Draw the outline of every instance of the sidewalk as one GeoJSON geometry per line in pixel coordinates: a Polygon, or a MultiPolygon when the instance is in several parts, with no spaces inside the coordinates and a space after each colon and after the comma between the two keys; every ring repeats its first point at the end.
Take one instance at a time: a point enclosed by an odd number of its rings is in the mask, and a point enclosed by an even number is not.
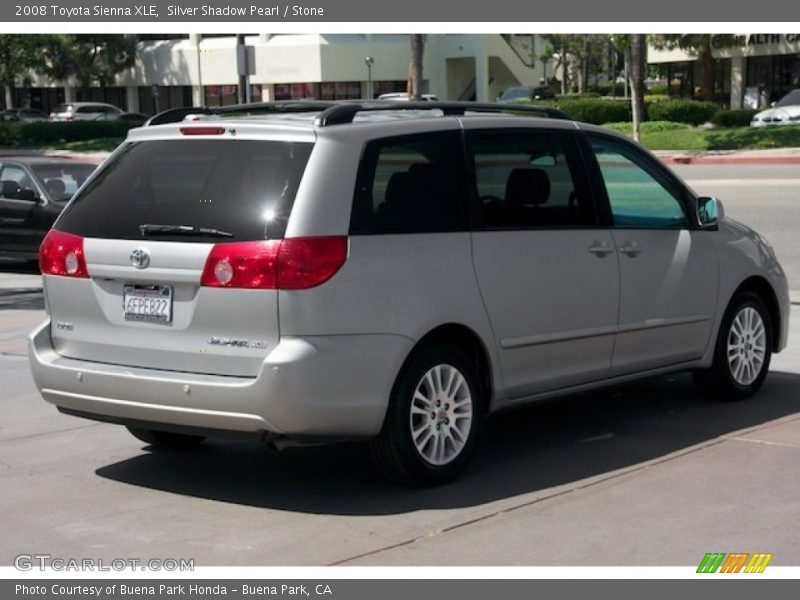
{"type": "Polygon", "coordinates": [[[779,149],[751,150],[690,151],[657,151],[653,152],[665,163],[670,164],[715,165],[742,165],[746,164],[759,165],[800,165],[800,148],[780,148],[779,149]]]}

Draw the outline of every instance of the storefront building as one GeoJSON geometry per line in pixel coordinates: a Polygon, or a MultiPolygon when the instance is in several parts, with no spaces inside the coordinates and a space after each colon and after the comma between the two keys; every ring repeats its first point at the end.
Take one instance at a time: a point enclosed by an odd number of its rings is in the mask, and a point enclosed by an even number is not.
{"type": "MultiPolygon", "coordinates": [[[[263,101],[311,98],[326,100],[367,98],[390,92],[405,91],[410,57],[409,35],[332,34],[259,34],[246,36],[251,64],[249,79],[249,101],[263,101]]],[[[29,106],[48,112],[58,103],[72,101],[105,101],[131,112],[153,113],[173,107],[230,105],[237,102],[238,82],[235,35],[141,35],[135,67],[117,77],[113,84],[104,88],[82,88],[73,81],[49,81],[42,77],[34,77],[30,85],[17,87],[14,100],[17,106],[29,106]]],[[[508,86],[537,85],[547,66],[537,55],[547,46],[539,36],[519,34],[426,35],[423,92],[436,94],[440,99],[492,101],[508,86]]]]}
{"type": "MultiPolygon", "coordinates": [[[[714,101],[727,104],[733,109],[742,108],[763,108],[778,100],[791,90],[800,88],[800,33],[780,34],[712,35],[711,42],[714,61],[714,101]]],[[[668,83],[670,96],[694,97],[698,94],[702,73],[702,66],[696,55],[679,48],[669,50],[650,47],[647,62],[663,66],[668,83]]]]}

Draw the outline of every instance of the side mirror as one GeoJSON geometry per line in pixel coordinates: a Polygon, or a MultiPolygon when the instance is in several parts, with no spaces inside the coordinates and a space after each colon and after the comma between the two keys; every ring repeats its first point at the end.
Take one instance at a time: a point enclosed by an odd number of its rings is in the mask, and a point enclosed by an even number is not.
{"type": "Polygon", "coordinates": [[[771,101],[773,102],[770,102],[770,107],[775,107],[777,103],[775,101],[771,101]]]}
{"type": "Polygon", "coordinates": [[[717,199],[713,197],[700,197],[697,201],[697,211],[698,221],[702,229],[712,230],[716,230],[720,221],[724,215],[724,213],[721,202],[717,199]]]}

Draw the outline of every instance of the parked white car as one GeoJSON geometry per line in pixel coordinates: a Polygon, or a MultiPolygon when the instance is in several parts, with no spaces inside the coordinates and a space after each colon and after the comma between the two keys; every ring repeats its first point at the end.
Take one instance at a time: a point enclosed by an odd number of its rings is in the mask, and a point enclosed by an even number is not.
{"type": "Polygon", "coordinates": [[[94,121],[105,120],[114,120],[119,118],[125,112],[117,107],[107,103],[91,102],[72,102],[58,105],[49,116],[51,122],[67,122],[79,120],[90,120],[94,121]]]}
{"type": "Polygon", "coordinates": [[[756,127],[783,125],[800,125],[800,89],[795,89],[788,93],[779,101],[770,108],[756,114],[751,121],[751,126],[756,127]]]}
{"type": "MultiPolygon", "coordinates": [[[[381,100],[404,101],[409,101],[412,99],[407,92],[393,92],[391,93],[386,93],[379,95],[378,99],[381,100]]],[[[421,94],[421,101],[438,101],[438,97],[433,94],[421,94]]]]}

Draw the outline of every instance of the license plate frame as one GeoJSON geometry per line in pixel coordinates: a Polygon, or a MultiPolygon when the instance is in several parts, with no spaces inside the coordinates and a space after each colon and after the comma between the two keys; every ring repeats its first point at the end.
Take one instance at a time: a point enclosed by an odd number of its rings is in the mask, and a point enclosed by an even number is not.
{"type": "Polygon", "coordinates": [[[173,286],[150,284],[124,284],[123,289],[123,316],[126,321],[145,322],[167,324],[172,322],[173,314],[173,286]]]}

